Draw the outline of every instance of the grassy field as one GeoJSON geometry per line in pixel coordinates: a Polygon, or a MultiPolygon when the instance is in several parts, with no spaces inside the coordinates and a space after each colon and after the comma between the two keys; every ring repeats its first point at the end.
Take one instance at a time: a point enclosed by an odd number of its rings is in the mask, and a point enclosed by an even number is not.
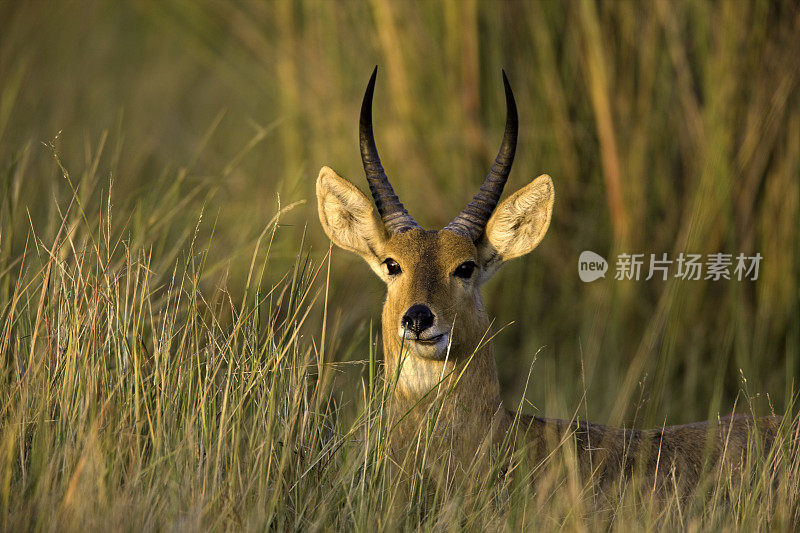
{"type": "Polygon", "coordinates": [[[0,529],[26,529],[384,529],[587,528],[788,529],[800,522],[800,456],[785,427],[774,454],[751,463],[733,480],[711,478],[690,502],[631,489],[600,505],[569,467],[537,487],[525,482],[531,471],[520,465],[513,483],[451,488],[449,496],[429,496],[425,475],[396,484],[384,446],[387,433],[378,333],[383,286],[355,256],[331,249],[315,215],[314,181],[321,165],[330,165],[365,190],[357,143],[357,111],[373,65],[380,65],[375,104],[376,136],[384,164],[406,206],[423,226],[443,226],[464,206],[484,177],[502,135],[504,108],[500,68],[507,70],[520,107],[521,137],[508,189],[516,190],[544,171],[553,177],[557,197],[550,231],[535,253],[507,265],[484,290],[496,331],[495,350],[506,405],[530,413],[639,427],[712,419],[731,412],[794,415],[800,364],[800,10],[793,2],[485,2],[454,0],[434,3],[312,1],[239,3],[143,0],[132,2],[1,2],[0,20],[0,529]],[[761,253],[758,281],[579,281],[576,261],[584,249],[612,258],[621,253],[761,253]]]}

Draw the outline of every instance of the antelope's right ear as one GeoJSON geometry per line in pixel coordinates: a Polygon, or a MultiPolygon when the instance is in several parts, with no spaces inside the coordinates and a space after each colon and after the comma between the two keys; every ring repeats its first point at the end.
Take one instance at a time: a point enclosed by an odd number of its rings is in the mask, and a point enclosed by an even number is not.
{"type": "Polygon", "coordinates": [[[366,260],[372,269],[381,276],[381,264],[384,247],[388,239],[388,234],[371,201],[357,188],[328,167],[323,167],[317,179],[316,188],[319,216],[324,230],[334,244],[346,250],[356,253],[366,260]]]}

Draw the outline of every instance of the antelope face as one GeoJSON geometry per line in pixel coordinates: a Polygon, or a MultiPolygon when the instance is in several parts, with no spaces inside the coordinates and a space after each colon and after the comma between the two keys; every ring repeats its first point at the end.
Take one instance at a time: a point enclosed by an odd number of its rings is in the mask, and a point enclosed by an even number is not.
{"type": "Polygon", "coordinates": [[[481,260],[476,247],[470,239],[450,231],[427,231],[416,228],[389,238],[384,248],[385,259],[381,263],[382,276],[387,285],[387,296],[383,311],[384,335],[398,347],[407,347],[409,353],[420,357],[436,359],[446,357],[449,348],[452,353],[462,353],[464,346],[473,340],[471,333],[479,330],[485,320],[479,292],[480,278],[478,264],[481,260]]]}
{"type": "Polygon", "coordinates": [[[317,181],[317,195],[320,220],[325,231],[336,245],[360,255],[387,285],[387,296],[382,316],[385,347],[396,354],[403,345],[414,358],[439,360],[449,356],[469,357],[487,332],[488,320],[479,291],[480,286],[489,279],[504,261],[527,253],[537,246],[548,228],[553,204],[553,185],[549,176],[542,175],[497,205],[513,161],[517,135],[517,113],[512,92],[504,73],[507,108],[506,128],[500,151],[482,187],[465,209],[442,230],[424,230],[411,217],[395,195],[378,157],[372,130],[371,105],[376,72],[373,72],[362,105],[360,121],[360,139],[362,159],[377,212],[372,203],[361,191],[327,167],[322,168],[317,181]]]}

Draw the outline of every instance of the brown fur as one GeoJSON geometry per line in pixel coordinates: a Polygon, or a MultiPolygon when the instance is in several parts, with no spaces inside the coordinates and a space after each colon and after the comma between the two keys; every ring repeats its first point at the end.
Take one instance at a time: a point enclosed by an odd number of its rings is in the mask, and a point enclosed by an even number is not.
{"type": "Polygon", "coordinates": [[[704,467],[720,468],[723,462],[735,468],[742,461],[752,429],[757,426],[770,446],[780,419],[776,418],[725,417],[713,424],[705,422],[647,430],[623,429],[582,422],[526,417],[516,421],[502,405],[492,345],[487,340],[489,320],[479,289],[505,260],[528,253],[539,243],[548,227],[553,204],[553,187],[550,178],[543,175],[499,204],[488,224],[485,236],[475,243],[466,237],[446,230],[430,231],[419,229],[388,235],[368,198],[326,166],[316,182],[320,219],[332,242],[363,257],[388,286],[382,314],[382,328],[387,381],[394,383],[392,410],[395,422],[395,448],[402,456],[422,441],[434,444],[426,453],[436,461],[462,468],[487,459],[491,452],[506,443],[517,449],[525,448],[536,462],[543,461],[570,436],[583,475],[603,486],[628,476],[638,469],[659,485],[687,490],[695,486],[704,467]],[[434,346],[405,339],[400,319],[411,305],[426,304],[436,316],[433,330],[447,336],[447,343],[434,346]],[[464,261],[473,261],[478,265],[471,279],[460,279],[452,273],[464,261]],[[403,269],[399,275],[390,275],[383,261],[392,257],[403,269]],[[419,437],[429,431],[426,440],[419,437]]]}
{"type": "Polygon", "coordinates": [[[755,441],[749,440],[755,426],[761,437],[761,451],[771,448],[780,419],[776,417],[754,418],[747,416],[727,416],[713,422],[700,422],[647,430],[625,429],[584,422],[580,423],[526,416],[520,423],[525,439],[530,442],[530,452],[536,461],[544,461],[554,448],[564,441],[565,436],[574,438],[576,458],[584,478],[592,477],[601,488],[628,478],[637,468],[645,482],[663,489],[677,488],[681,493],[688,493],[697,483],[704,470],[715,470],[720,468],[735,469],[740,468],[750,446],[758,447],[755,441]]]}

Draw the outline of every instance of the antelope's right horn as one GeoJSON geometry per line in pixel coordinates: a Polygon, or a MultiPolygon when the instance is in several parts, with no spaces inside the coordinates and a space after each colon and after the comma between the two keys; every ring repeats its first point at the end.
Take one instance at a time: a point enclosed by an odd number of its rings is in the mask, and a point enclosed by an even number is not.
{"type": "Polygon", "coordinates": [[[373,198],[385,227],[391,234],[400,233],[419,226],[407,211],[397,197],[381,164],[374,139],[372,123],[372,102],[377,70],[377,65],[371,76],[362,101],[359,124],[359,138],[362,162],[373,198]]]}

